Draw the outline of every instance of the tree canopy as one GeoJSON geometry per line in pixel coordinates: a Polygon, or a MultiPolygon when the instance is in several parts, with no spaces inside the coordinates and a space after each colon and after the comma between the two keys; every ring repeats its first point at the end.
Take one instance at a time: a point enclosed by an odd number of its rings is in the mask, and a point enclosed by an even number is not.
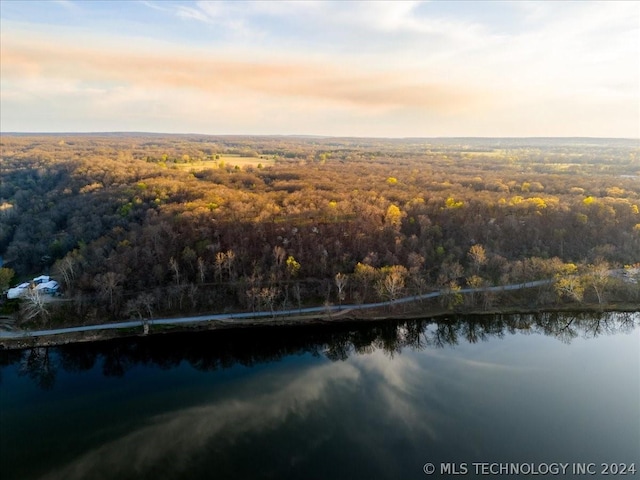
{"type": "Polygon", "coordinates": [[[0,193],[0,254],[19,279],[47,270],[60,280],[78,315],[115,318],[185,311],[269,308],[306,303],[391,299],[428,288],[449,288],[456,303],[457,288],[565,275],[556,299],[604,298],[602,280],[579,295],[562,266],[573,263],[583,270],[606,261],[611,267],[635,264],[640,260],[640,166],[638,142],[621,140],[571,139],[412,139],[404,140],[262,137],[218,137],[187,135],[3,135],[0,193]]]}

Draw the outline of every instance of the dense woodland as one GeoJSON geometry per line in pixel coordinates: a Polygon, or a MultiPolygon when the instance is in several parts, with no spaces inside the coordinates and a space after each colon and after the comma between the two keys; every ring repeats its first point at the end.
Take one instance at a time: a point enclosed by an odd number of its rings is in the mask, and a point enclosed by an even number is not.
{"type": "Polygon", "coordinates": [[[640,301],[638,283],[617,281],[611,270],[640,262],[640,148],[637,140],[607,139],[360,139],[300,137],[220,137],[185,135],[119,134],[87,135],[1,135],[0,231],[1,287],[48,272],[62,284],[64,295],[58,304],[22,305],[24,317],[55,322],[56,310],[88,322],[118,318],[147,317],[179,313],[294,308],[298,306],[387,300],[438,289],[449,292],[439,300],[441,308],[492,307],[504,300],[492,294],[459,295],[460,288],[507,284],[556,277],[554,286],[538,289],[527,300],[530,306],[574,302],[640,301]]]}

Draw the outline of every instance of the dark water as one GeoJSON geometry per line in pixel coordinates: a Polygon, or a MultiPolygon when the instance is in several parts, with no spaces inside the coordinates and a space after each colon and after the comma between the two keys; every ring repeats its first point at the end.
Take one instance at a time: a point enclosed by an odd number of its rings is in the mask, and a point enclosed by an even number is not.
{"type": "MultiPolygon", "coordinates": [[[[640,467],[640,314],[608,314],[580,316],[552,315],[449,318],[436,323],[428,320],[306,328],[277,328],[162,336],[125,341],[0,353],[0,479],[217,479],[228,478],[321,479],[521,478],[567,478],[579,465],[593,473],[574,477],[605,478],[602,463],[640,467]],[[519,474],[496,475],[501,464],[522,469],[519,474]],[[427,476],[422,469],[431,462],[436,472],[427,476]],[[564,476],[556,471],[567,463],[564,476]]],[[[629,473],[622,478],[640,478],[629,473]]]]}

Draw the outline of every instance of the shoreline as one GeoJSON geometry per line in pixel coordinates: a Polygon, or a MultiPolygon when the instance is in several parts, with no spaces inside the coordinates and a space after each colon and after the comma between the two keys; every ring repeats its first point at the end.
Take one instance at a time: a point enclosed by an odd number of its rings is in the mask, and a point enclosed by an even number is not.
{"type": "Polygon", "coordinates": [[[142,322],[136,327],[121,329],[101,329],[96,325],[94,330],[68,333],[55,333],[47,335],[29,337],[26,331],[27,336],[0,338],[0,351],[18,350],[61,346],[80,343],[92,343],[113,340],[176,334],[206,332],[220,330],[240,330],[261,327],[280,328],[284,327],[323,326],[334,324],[361,323],[422,319],[427,318],[435,320],[456,316],[517,315],[552,313],[571,313],[582,314],[587,313],[620,312],[635,313],[640,311],[640,304],[622,304],[592,305],[568,305],[538,308],[510,307],[487,310],[472,309],[446,310],[429,309],[422,311],[415,309],[399,312],[383,312],[355,310],[345,310],[333,315],[295,315],[284,317],[257,318],[201,321],[172,323],[167,319],[163,323],[151,324],[146,333],[142,322]]]}

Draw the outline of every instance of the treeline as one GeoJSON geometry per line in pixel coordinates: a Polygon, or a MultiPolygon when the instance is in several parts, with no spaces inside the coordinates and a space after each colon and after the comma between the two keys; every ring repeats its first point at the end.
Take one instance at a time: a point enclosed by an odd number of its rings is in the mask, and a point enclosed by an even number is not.
{"type": "MultiPolygon", "coordinates": [[[[563,279],[540,303],[562,300],[605,302],[612,286],[611,269],[640,262],[640,152],[636,141],[579,139],[545,142],[529,140],[407,140],[120,135],[94,136],[3,136],[0,194],[0,254],[19,279],[48,271],[64,285],[66,315],[73,314],[90,320],[204,311],[280,309],[318,303],[367,302],[443,288],[453,293],[442,300],[450,309],[464,302],[456,293],[461,287],[497,285],[557,276],[563,279]],[[276,162],[263,168],[210,162],[205,168],[176,167],[167,159],[213,160],[221,153],[268,157],[276,162]]],[[[621,290],[631,300],[638,300],[632,282],[621,290]]],[[[488,295],[472,300],[488,307],[496,300],[488,295]]]]}

